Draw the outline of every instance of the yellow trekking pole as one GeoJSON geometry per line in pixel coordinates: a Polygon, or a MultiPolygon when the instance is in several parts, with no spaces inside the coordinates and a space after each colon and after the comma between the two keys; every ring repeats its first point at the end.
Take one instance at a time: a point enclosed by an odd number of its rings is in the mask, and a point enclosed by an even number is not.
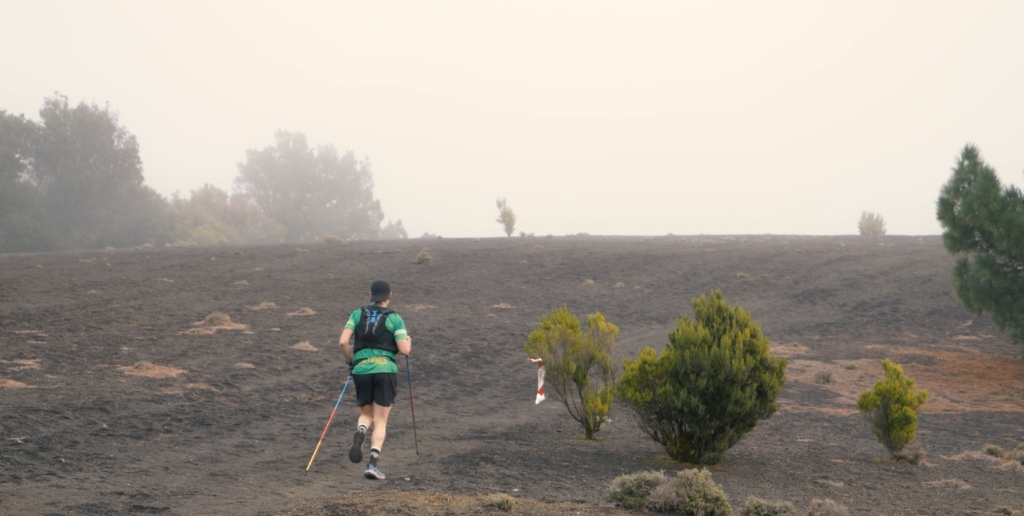
{"type": "Polygon", "coordinates": [[[306,471],[310,471],[309,470],[326,434],[335,414],[337,409],[341,402],[348,385],[352,377],[350,374],[347,378],[342,390],[341,394],[338,399],[329,419],[325,427],[314,452],[307,466],[306,471]]]}

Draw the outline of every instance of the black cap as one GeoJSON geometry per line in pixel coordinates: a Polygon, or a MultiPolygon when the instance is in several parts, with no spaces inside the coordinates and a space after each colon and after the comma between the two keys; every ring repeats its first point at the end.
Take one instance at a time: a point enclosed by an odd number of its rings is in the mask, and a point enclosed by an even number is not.
{"type": "Polygon", "coordinates": [[[386,280],[375,280],[371,285],[371,302],[386,301],[391,293],[391,288],[389,284],[386,280]]]}

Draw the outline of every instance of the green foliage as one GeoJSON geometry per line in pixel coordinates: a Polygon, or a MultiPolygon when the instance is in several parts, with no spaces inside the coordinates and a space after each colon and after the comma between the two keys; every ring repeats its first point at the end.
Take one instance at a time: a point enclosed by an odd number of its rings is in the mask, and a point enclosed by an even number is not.
{"type": "Polygon", "coordinates": [[[372,173],[369,162],[357,160],[351,151],[342,155],[331,145],[323,145],[314,150],[310,148],[304,134],[281,131],[276,134],[276,144],[260,150],[248,150],[245,163],[239,164],[239,175],[235,181],[237,187],[265,216],[278,222],[286,228],[286,239],[310,241],[323,234],[333,234],[346,240],[378,238],[383,217],[379,202],[373,198],[372,173]]]}
{"type": "Polygon", "coordinates": [[[721,291],[714,291],[709,298],[703,295],[692,301],[696,319],[685,316],[677,321],[676,329],[669,335],[669,343],[659,356],[649,347],[640,350],[639,359],[627,361],[617,389],[618,399],[630,407],[636,416],[641,429],[664,447],[669,456],[676,460],[692,463],[712,464],[721,460],[725,452],[756,427],[757,421],[771,417],[776,411],[775,401],[785,381],[786,359],[769,355],[769,340],[762,335],[759,324],[751,320],[749,313],[738,306],[730,307],[721,291]]]}
{"type": "Polygon", "coordinates": [[[901,366],[886,359],[881,362],[887,378],[877,381],[872,390],[863,392],[858,398],[857,405],[863,417],[871,422],[872,430],[877,439],[894,456],[914,440],[917,426],[917,408],[927,400],[928,391],[915,389],[915,380],[906,376],[901,366]]]}
{"type": "Polygon", "coordinates": [[[264,216],[243,194],[231,195],[207,183],[199,189],[192,191],[189,199],[175,197],[170,200],[171,211],[175,219],[173,242],[177,245],[200,245],[257,243],[275,243],[283,241],[286,229],[276,222],[264,216]]]}
{"type": "Polygon", "coordinates": [[[882,236],[886,235],[886,223],[880,214],[864,211],[858,223],[858,228],[860,236],[882,236]]]}
{"type": "Polygon", "coordinates": [[[567,408],[572,418],[582,425],[587,439],[591,439],[600,429],[612,404],[616,368],[611,356],[615,339],[618,333],[618,327],[607,322],[599,312],[587,317],[587,333],[582,332],[579,320],[564,306],[543,317],[539,327],[531,332],[524,348],[530,357],[543,359],[546,371],[545,381],[567,408]]]}
{"type": "Polygon", "coordinates": [[[1002,330],[1007,331],[1014,342],[1019,345],[1024,344],[1024,290],[1024,196],[1019,189],[1012,186],[1003,187],[994,170],[983,161],[977,148],[968,144],[963,150],[949,181],[944,185],[938,201],[937,217],[944,229],[943,241],[948,252],[958,258],[953,270],[953,284],[958,297],[963,305],[974,314],[989,312],[994,323],[1002,330]]]}
{"type": "Polygon", "coordinates": [[[795,508],[791,502],[775,501],[769,501],[754,497],[749,497],[742,508],[738,511],[741,516],[796,516],[796,512],[795,508]]]}
{"type": "Polygon", "coordinates": [[[676,477],[656,487],[652,492],[647,501],[646,508],[654,512],[673,512],[686,516],[727,516],[732,514],[732,509],[725,494],[719,485],[712,480],[710,472],[706,469],[694,470],[689,469],[678,472],[676,477]]]}
{"type": "Polygon", "coordinates": [[[422,264],[429,265],[433,264],[433,260],[432,256],[428,253],[426,249],[419,252],[416,258],[416,264],[422,264]]]}
{"type": "Polygon", "coordinates": [[[505,512],[510,512],[514,510],[516,502],[514,498],[504,493],[491,494],[485,499],[484,506],[490,507],[494,507],[505,512]]]}
{"type": "Polygon", "coordinates": [[[508,237],[511,237],[515,229],[516,217],[513,211],[507,204],[505,198],[498,198],[496,203],[499,211],[499,217],[495,220],[502,225],[505,232],[508,237]]]}
{"type": "Polygon", "coordinates": [[[987,455],[996,457],[1000,458],[1005,455],[1005,451],[998,445],[989,444],[984,447],[984,453],[987,455]]]}
{"type": "Polygon", "coordinates": [[[380,239],[407,239],[408,235],[400,218],[397,222],[393,223],[389,220],[387,225],[380,231],[380,239]]]}
{"type": "Polygon", "coordinates": [[[663,472],[655,471],[644,471],[620,476],[614,479],[611,486],[606,491],[606,500],[616,502],[629,509],[639,509],[644,507],[652,492],[660,485],[666,483],[668,479],[663,472]]]}

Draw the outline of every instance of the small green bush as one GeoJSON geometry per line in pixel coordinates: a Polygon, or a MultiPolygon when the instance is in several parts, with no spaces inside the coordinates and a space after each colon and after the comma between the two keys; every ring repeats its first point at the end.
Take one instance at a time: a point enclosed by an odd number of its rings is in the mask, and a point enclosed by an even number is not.
{"type": "Polygon", "coordinates": [[[616,365],[612,358],[613,346],[619,330],[617,326],[607,322],[599,312],[587,318],[587,332],[583,333],[579,320],[564,306],[543,317],[539,327],[531,332],[524,347],[529,357],[542,359],[546,370],[545,382],[563,403],[573,419],[582,424],[586,439],[593,439],[594,435],[607,420],[606,416],[612,404],[616,370],[616,365]],[[591,382],[596,376],[597,382],[591,382]]]}
{"type": "Polygon", "coordinates": [[[776,400],[785,381],[786,358],[770,356],[768,339],[761,333],[759,324],[751,320],[749,313],[738,306],[730,307],[721,291],[714,291],[710,297],[702,296],[692,301],[695,320],[685,316],[679,320],[660,356],[650,347],[641,349],[637,360],[627,360],[616,392],[619,399],[633,411],[642,430],[654,440],[663,445],[671,459],[689,463],[714,464],[724,457],[725,452],[756,427],[757,421],[771,417],[776,411],[776,400]]]}
{"type": "Polygon", "coordinates": [[[743,507],[738,511],[741,516],[796,516],[796,512],[795,508],[791,502],[775,501],[768,501],[753,497],[749,497],[743,507]]]}
{"type": "Polygon", "coordinates": [[[504,493],[491,494],[485,499],[484,506],[489,507],[494,507],[505,512],[510,512],[514,510],[516,502],[514,498],[504,493]]]}
{"type": "Polygon", "coordinates": [[[732,514],[732,509],[722,488],[712,480],[710,471],[704,469],[699,470],[685,470],[678,472],[676,477],[660,485],[654,489],[647,501],[647,509],[656,512],[675,512],[685,516],[728,516],[732,514]]]}
{"type": "Polygon", "coordinates": [[[867,211],[863,212],[858,224],[859,232],[861,236],[882,236],[886,235],[886,224],[881,215],[867,211]]]}
{"type": "Polygon", "coordinates": [[[809,511],[808,516],[848,516],[848,511],[846,507],[838,504],[830,499],[813,499],[809,511]]]}
{"type": "Polygon", "coordinates": [[[1024,443],[1020,443],[1014,450],[1010,452],[1011,459],[1019,462],[1024,466],[1024,443]]]}
{"type": "Polygon", "coordinates": [[[335,245],[344,243],[342,239],[334,235],[328,235],[324,235],[322,239],[322,243],[327,244],[335,245]]]}
{"type": "Polygon", "coordinates": [[[421,250],[419,254],[417,255],[416,260],[416,264],[424,264],[429,265],[433,263],[433,259],[431,255],[425,250],[421,250]]]}
{"type": "Polygon", "coordinates": [[[499,211],[499,217],[495,221],[502,225],[504,231],[508,237],[511,237],[515,229],[516,216],[512,210],[507,204],[505,198],[497,198],[497,207],[499,211]]]}
{"type": "Polygon", "coordinates": [[[857,405],[864,418],[871,421],[872,431],[876,437],[894,457],[908,444],[914,440],[917,426],[917,408],[927,400],[928,394],[926,390],[915,389],[915,380],[904,375],[902,367],[886,359],[881,362],[887,378],[877,382],[871,390],[861,393],[857,401],[857,405]]]}
{"type": "Polygon", "coordinates": [[[662,471],[644,471],[635,473],[623,475],[616,478],[606,492],[606,500],[620,503],[624,507],[631,509],[643,508],[654,489],[669,481],[662,471]]]}
{"type": "Polygon", "coordinates": [[[1005,455],[1005,451],[998,445],[989,444],[985,446],[984,451],[986,455],[1002,458],[1005,455]]]}

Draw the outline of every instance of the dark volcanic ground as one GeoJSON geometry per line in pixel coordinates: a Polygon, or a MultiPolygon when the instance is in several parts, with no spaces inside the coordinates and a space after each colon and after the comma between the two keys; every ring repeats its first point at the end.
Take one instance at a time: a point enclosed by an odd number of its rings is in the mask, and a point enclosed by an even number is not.
{"type": "Polygon", "coordinates": [[[793,501],[803,511],[813,497],[839,500],[854,514],[982,514],[1006,506],[1024,509],[1024,474],[974,454],[989,442],[1009,449],[1024,439],[1024,366],[1015,347],[983,317],[971,317],[951,293],[950,259],[937,237],[696,237],[641,238],[583,237],[359,242],[331,245],[144,249],[0,256],[0,514],[334,514],[491,512],[456,496],[505,492],[522,499],[520,514],[617,513],[601,496],[614,476],[643,469],[681,469],[641,433],[623,407],[614,407],[599,442],[586,442],[556,399],[534,406],[535,370],[521,346],[542,315],[564,304],[581,317],[598,310],[620,328],[619,355],[632,358],[641,346],[663,347],[676,318],[690,312],[690,298],[717,288],[752,312],[778,352],[789,357],[789,376],[778,414],[758,427],[711,471],[737,507],[749,495],[793,501]],[[389,480],[371,483],[346,456],[357,412],[348,393],[310,472],[303,472],[341,388],[345,366],[336,342],[348,312],[364,303],[370,281],[384,276],[394,285],[394,307],[406,319],[413,341],[412,371],[420,454],[415,453],[404,371],[381,462],[389,480]],[[920,418],[919,440],[929,455],[925,467],[891,463],[855,410],[853,398],[882,375],[879,358],[898,360],[932,396],[920,418]],[[182,333],[213,311],[223,311],[249,329],[194,336],[182,333]],[[173,377],[143,378],[121,368],[142,361],[185,371],[173,377]],[[821,369],[833,370],[837,383],[817,385],[812,376],[821,369]],[[417,266],[415,256],[425,246],[436,262],[417,266]],[[266,300],[280,308],[256,311],[250,308],[266,300]],[[313,316],[288,316],[305,306],[317,311],[313,316]],[[292,349],[305,340],[320,351],[292,349]]]}

